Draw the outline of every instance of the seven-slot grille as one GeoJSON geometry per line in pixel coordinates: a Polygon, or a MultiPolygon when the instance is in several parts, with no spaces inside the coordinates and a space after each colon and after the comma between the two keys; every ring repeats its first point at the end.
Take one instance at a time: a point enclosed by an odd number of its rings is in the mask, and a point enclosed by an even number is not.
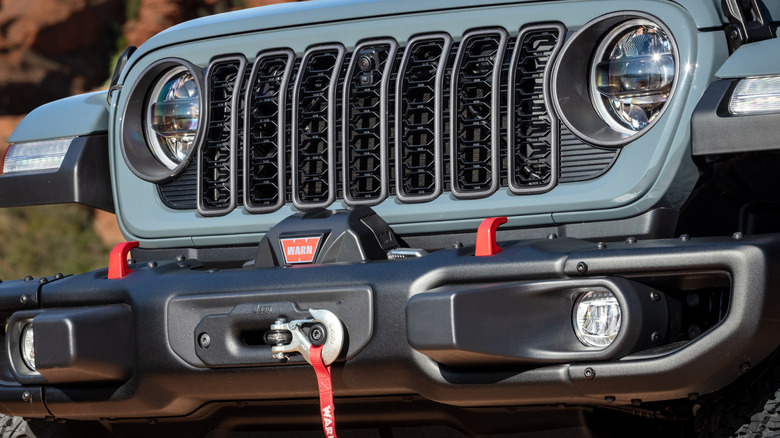
{"type": "Polygon", "coordinates": [[[162,199],[170,208],[196,208],[204,215],[223,215],[241,205],[250,213],[272,212],[289,202],[302,209],[327,206],[341,198],[349,205],[375,205],[394,194],[403,203],[431,201],[447,190],[459,199],[487,197],[503,186],[518,195],[545,192],[560,182],[588,180],[605,172],[617,158],[617,151],[596,149],[566,134],[544,100],[548,68],[560,45],[565,31],[561,25],[528,26],[511,38],[502,27],[468,31],[458,43],[444,32],[415,36],[402,49],[394,40],[385,38],[364,41],[349,54],[340,43],[312,46],[298,59],[290,49],[263,51],[249,67],[242,56],[220,57],[211,62],[206,75],[208,106],[206,137],[198,153],[197,173],[189,169],[172,182],[159,186],[162,199]]]}

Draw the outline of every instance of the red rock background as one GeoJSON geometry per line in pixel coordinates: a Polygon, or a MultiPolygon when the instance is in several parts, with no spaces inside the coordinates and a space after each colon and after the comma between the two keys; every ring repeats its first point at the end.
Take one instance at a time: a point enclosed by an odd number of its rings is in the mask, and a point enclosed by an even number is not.
{"type": "MultiPolygon", "coordinates": [[[[115,57],[130,45],[138,46],[155,34],[177,23],[203,16],[231,10],[265,5],[287,0],[0,0],[0,159],[5,151],[8,137],[23,115],[40,105],[64,97],[105,87],[113,68],[115,57]]],[[[122,238],[113,215],[95,211],[94,216],[95,231],[106,246],[110,247],[122,238]]]]}

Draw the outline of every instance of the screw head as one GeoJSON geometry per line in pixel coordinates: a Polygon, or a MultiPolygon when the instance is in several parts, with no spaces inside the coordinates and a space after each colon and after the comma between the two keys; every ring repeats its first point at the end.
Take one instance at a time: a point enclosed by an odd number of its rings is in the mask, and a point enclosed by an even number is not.
{"type": "Polygon", "coordinates": [[[551,233],[547,235],[547,239],[550,240],[557,239],[558,237],[559,236],[555,233],[551,233]]]}
{"type": "Polygon", "coordinates": [[[147,263],[147,267],[151,269],[157,267],[158,265],[156,261],[150,261],[147,263]]]}
{"type": "Polygon", "coordinates": [[[33,277],[28,275],[24,279],[25,282],[33,281],[33,277]]]}
{"type": "Polygon", "coordinates": [[[613,396],[605,396],[604,398],[607,403],[614,403],[616,400],[617,399],[613,396]]]}
{"type": "Polygon", "coordinates": [[[578,272],[579,273],[583,275],[587,273],[588,271],[588,265],[584,262],[579,262],[576,267],[576,268],[578,272]]]}
{"type": "Polygon", "coordinates": [[[601,250],[606,248],[608,246],[603,242],[598,242],[597,247],[597,249],[601,250]]]}
{"type": "Polygon", "coordinates": [[[687,234],[682,234],[679,238],[680,241],[688,241],[690,240],[690,236],[687,234]]]}
{"type": "Polygon", "coordinates": [[[657,302],[661,300],[661,294],[656,291],[652,291],[650,294],[650,296],[651,300],[657,302]]]}
{"type": "Polygon", "coordinates": [[[319,346],[324,344],[326,338],[326,334],[325,327],[321,324],[316,324],[312,326],[309,332],[309,339],[314,346],[319,346]]]}
{"type": "Polygon", "coordinates": [[[584,370],[584,375],[586,379],[591,380],[595,378],[596,376],[595,370],[589,367],[584,370]]]}
{"type": "Polygon", "coordinates": [[[48,283],[48,281],[45,277],[41,277],[38,281],[38,283],[42,285],[48,283]]]}
{"type": "Polygon", "coordinates": [[[28,391],[24,391],[22,394],[22,400],[25,402],[31,402],[32,400],[32,396],[30,392],[28,391]]]}
{"type": "Polygon", "coordinates": [[[733,239],[738,240],[743,238],[743,233],[741,232],[736,232],[732,235],[733,239]]]}
{"type": "Polygon", "coordinates": [[[463,247],[463,243],[461,242],[454,242],[452,246],[453,249],[459,249],[463,247]]]}
{"type": "Polygon", "coordinates": [[[637,239],[634,237],[629,237],[626,239],[626,243],[629,244],[633,244],[637,242],[637,239]]]}
{"type": "Polygon", "coordinates": [[[26,305],[29,301],[29,297],[26,295],[21,295],[20,299],[20,303],[23,305],[26,305]]]}
{"type": "Polygon", "coordinates": [[[177,256],[176,260],[180,262],[185,260],[185,256],[180,254],[180,255],[177,256]]]}
{"type": "Polygon", "coordinates": [[[199,346],[204,349],[209,347],[211,342],[210,337],[207,333],[203,333],[199,336],[198,343],[199,341],[199,346]]]}
{"type": "Polygon", "coordinates": [[[656,344],[661,342],[662,341],[662,337],[659,332],[653,332],[651,335],[651,341],[656,344]]]}

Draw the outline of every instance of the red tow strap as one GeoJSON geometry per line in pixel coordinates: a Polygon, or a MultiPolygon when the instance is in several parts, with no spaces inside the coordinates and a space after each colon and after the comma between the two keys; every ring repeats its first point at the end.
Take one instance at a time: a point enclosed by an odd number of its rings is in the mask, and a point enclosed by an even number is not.
{"type": "Polygon", "coordinates": [[[327,438],[336,438],[335,425],[333,394],[330,371],[330,367],[323,364],[322,357],[322,346],[312,346],[309,351],[310,360],[316,374],[319,389],[320,409],[324,433],[327,438]]]}

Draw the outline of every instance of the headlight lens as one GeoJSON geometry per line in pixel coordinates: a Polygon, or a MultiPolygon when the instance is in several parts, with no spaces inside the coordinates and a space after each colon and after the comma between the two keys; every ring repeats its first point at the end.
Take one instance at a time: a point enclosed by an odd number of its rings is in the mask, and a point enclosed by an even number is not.
{"type": "Polygon", "coordinates": [[[27,323],[22,330],[21,343],[22,357],[25,364],[30,370],[35,371],[36,369],[35,359],[33,323],[27,323]]]}
{"type": "Polygon", "coordinates": [[[612,128],[621,133],[629,136],[644,129],[656,120],[661,113],[672,91],[675,82],[676,68],[676,56],[673,42],[663,29],[649,20],[641,19],[634,19],[618,25],[609,32],[598,47],[592,69],[590,89],[594,106],[603,120],[612,128]]]}
{"type": "Polygon", "coordinates": [[[195,79],[188,69],[182,66],[171,69],[158,80],[149,96],[146,118],[146,136],[149,147],[158,161],[168,168],[173,170],[188,157],[195,144],[195,140],[200,120],[200,110],[198,86],[195,79]]]}
{"type": "Polygon", "coordinates": [[[573,317],[574,331],[580,341],[587,346],[605,348],[611,344],[619,333],[621,325],[621,310],[618,300],[612,292],[606,291],[591,291],[581,294],[575,304],[573,317]]]}

